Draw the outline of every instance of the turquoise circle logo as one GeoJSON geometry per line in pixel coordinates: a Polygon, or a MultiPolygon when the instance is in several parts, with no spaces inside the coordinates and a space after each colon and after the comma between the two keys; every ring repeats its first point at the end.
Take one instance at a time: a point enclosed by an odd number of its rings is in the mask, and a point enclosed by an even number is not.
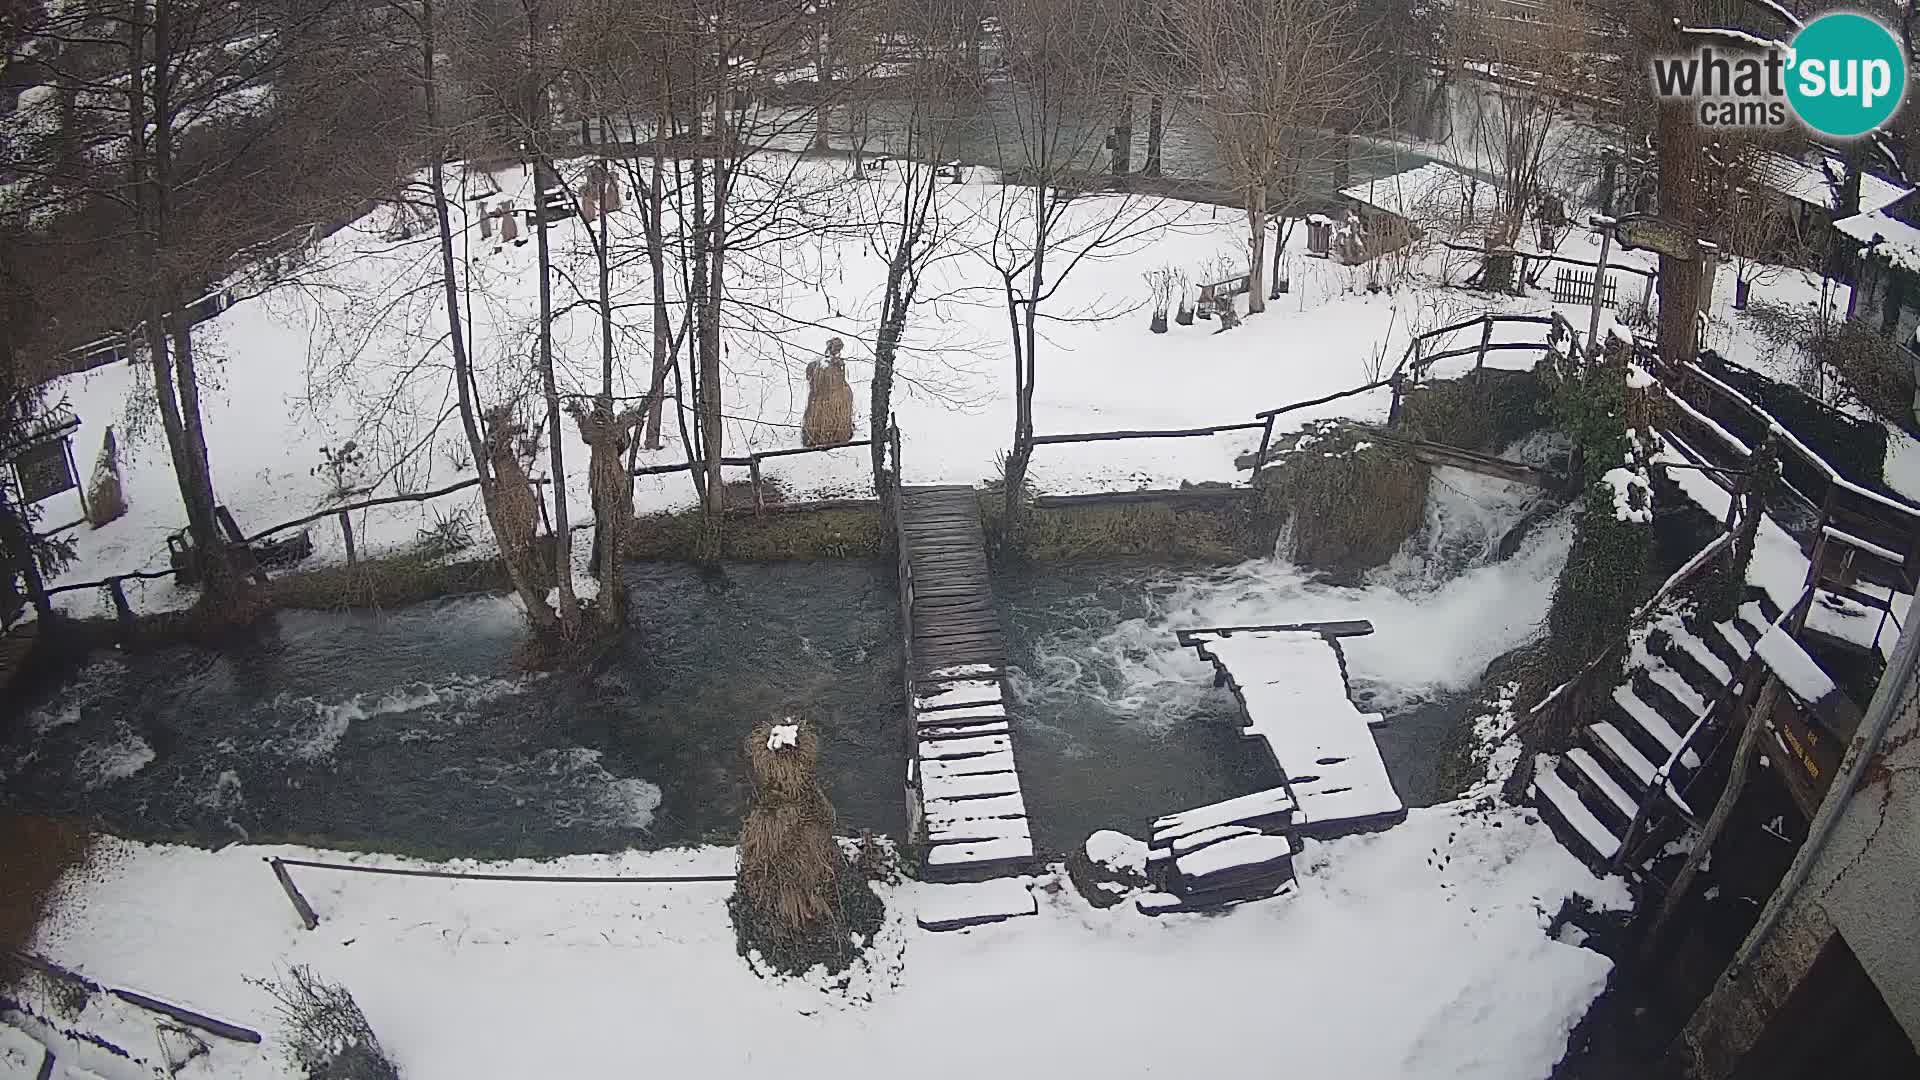
{"type": "Polygon", "coordinates": [[[1807,23],[1793,39],[1787,90],[1788,101],[1803,122],[1818,133],[1839,138],[1863,135],[1885,124],[1901,104],[1906,86],[1906,64],[1899,42],[1885,26],[1870,17],[1852,13],[1829,13],[1807,23]]]}

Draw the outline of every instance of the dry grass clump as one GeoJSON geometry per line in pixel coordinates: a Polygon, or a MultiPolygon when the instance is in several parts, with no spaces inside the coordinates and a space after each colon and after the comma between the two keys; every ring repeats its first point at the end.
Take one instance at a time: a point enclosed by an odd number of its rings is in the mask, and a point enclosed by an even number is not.
{"type": "Polygon", "coordinates": [[[1261,473],[1260,482],[1267,496],[1269,513],[1292,520],[1289,549],[1278,553],[1301,565],[1339,579],[1354,579],[1367,569],[1384,564],[1424,522],[1429,469],[1381,443],[1366,445],[1352,430],[1330,425],[1311,430],[1261,473]]]}
{"type": "Polygon", "coordinates": [[[852,868],[833,837],[835,814],[818,780],[819,738],[813,725],[802,720],[765,721],[754,726],[744,745],[753,791],[741,835],[737,886],[730,905],[743,956],[758,951],[760,961],[780,971],[799,974],[819,964],[835,972],[848,967],[857,952],[854,935],[870,940],[880,923],[880,901],[852,868]]]}

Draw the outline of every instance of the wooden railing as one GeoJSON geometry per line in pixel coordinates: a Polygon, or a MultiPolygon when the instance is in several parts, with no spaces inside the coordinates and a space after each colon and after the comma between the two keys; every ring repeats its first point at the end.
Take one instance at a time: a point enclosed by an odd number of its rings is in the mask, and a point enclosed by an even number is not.
{"type": "MultiPolygon", "coordinates": [[[[358,564],[351,514],[384,506],[431,501],[478,486],[477,476],[466,479],[431,491],[377,497],[325,508],[265,528],[245,536],[242,543],[250,545],[273,536],[332,517],[338,519],[349,566],[358,564]]],[[[107,593],[120,620],[129,622],[135,617],[123,584],[129,580],[157,580],[175,577],[175,569],[123,572],[95,580],[62,584],[45,590],[46,597],[99,588],[107,593]]],[[[750,468],[756,514],[766,513],[761,464],[766,459],[871,446],[871,438],[826,446],[785,448],[720,459],[723,466],[750,468]]],[[[698,460],[640,467],[631,470],[634,476],[666,474],[703,466],[698,460]]],[[[895,477],[899,476],[899,433],[896,425],[889,430],[895,463],[895,477]]],[[[825,500],[797,505],[816,510],[843,504],[850,500],[825,500]]],[[[550,477],[534,477],[529,482],[541,486],[552,484],[550,477]]],[[[854,500],[864,505],[871,505],[871,500],[854,500]]]]}

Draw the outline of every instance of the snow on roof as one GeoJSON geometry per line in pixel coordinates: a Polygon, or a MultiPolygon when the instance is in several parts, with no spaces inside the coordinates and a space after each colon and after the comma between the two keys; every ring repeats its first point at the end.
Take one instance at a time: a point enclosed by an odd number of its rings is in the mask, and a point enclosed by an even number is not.
{"type": "Polygon", "coordinates": [[[1836,221],[1833,227],[1843,234],[1862,243],[1861,255],[1882,258],[1894,265],[1910,271],[1920,272],[1920,229],[1896,216],[1893,212],[1910,201],[1906,195],[1893,204],[1836,221]]]}
{"type": "MultiPolygon", "coordinates": [[[[1756,183],[1802,203],[1826,210],[1838,209],[1836,185],[1829,180],[1829,170],[1834,178],[1844,177],[1846,169],[1845,162],[1831,157],[1811,163],[1776,152],[1764,152],[1754,165],[1756,183]]],[[[1860,209],[1864,212],[1877,211],[1896,201],[1911,190],[1868,173],[1861,175],[1860,209]]]]}
{"type": "Polygon", "coordinates": [[[1368,725],[1380,716],[1360,711],[1350,700],[1336,647],[1319,633],[1298,631],[1238,631],[1227,636],[1199,638],[1203,651],[1228,670],[1242,700],[1249,722],[1246,734],[1264,739],[1286,776],[1299,806],[1299,824],[1312,825],[1400,812],[1404,806],[1393,788],[1368,725]]]}
{"type": "Polygon", "coordinates": [[[1390,213],[1417,224],[1466,224],[1487,219],[1495,210],[1497,191],[1494,185],[1439,162],[1431,162],[1420,167],[1347,187],[1340,194],[1362,205],[1390,213]]]}

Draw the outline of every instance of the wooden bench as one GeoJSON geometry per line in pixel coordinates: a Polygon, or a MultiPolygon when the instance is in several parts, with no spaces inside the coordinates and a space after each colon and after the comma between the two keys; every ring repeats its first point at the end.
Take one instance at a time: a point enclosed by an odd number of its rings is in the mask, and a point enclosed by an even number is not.
{"type": "Polygon", "coordinates": [[[1212,319],[1217,305],[1230,304],[1233,296],[1248,293],[1250,289],[1250,277],[1246,274],[1240,275],[1201,285],[1195,311],[1199,318],[1212,319]]]}
{"type": "Polygon", "coordinates": [[[936,177],[948,180],[950,184],[960,184],[964,182],[966,167],[961,161],[956,159],[945,163],[936,168],[936,177]]]}

